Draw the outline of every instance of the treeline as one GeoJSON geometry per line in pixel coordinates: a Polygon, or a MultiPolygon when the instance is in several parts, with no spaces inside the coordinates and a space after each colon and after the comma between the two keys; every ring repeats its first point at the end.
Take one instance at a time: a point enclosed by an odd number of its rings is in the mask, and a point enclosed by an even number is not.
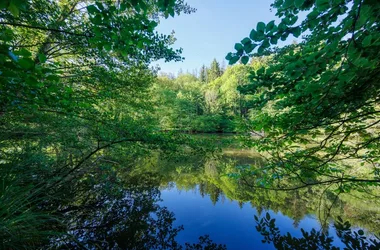
{"type": "Polygon", "coordinates": [[[157,78],[153,88],[153,93],[156,103],[156,113],[158,124],[161,129],[191,132],[215,132],[222,133],[239,132],[242,119],[249,117],[249,109],[253,106],[251,105],[252,95],[243,95],[239,92],[238,87],[249,84],[249,76],[250,72],[259,66],[264,64],[264,59],[259,59],[255,60],[249,65],[240,65],[230,66],[225,69],[214,59],[209,67],[203,65],[198,74],[182,73],[181,71],[176,78],[171,75],[163,74],[157,78]]]}

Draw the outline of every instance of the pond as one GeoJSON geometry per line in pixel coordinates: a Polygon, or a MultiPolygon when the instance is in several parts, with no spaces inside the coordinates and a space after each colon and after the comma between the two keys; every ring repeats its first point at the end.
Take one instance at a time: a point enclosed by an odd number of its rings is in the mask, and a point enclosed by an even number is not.
{"type": "Polygon", "coordinates": [[[380,244],[375,245],[371,240],[376,240],[380,226],[380,202],[371,195],[365,195],[361,193],[343,194],[337,195],[334,190],[323,187],[311,187],[290,192],[263,190],[253,190],[232,177],[231,173],[239,166],[253,165],[258,166],[262,165],[263,161],[258,154],[251,150],[234,148],[225,148],[220,155],[182,156],[175,159],[163,159],[157,156],[151,158],[143,164],[142,170],[160,176],[160,196],[161,200],[158,204],[174,213],[174,226],[183,226],[183,230],[178,233],[175,240],[183,246],[186,242],[196,242],[200,236],[207,235],[215,243],[224,245],[229,249],[271,249],[288,247],[293,248],[320,248],[324,249],[334,246],[341,248],[349,246],[360,249],[371,246],[377,248],[380,244]]]}
{"type": "Polygon", "coordinates": [[[113,174],[101,174],[107,181],[89,181],[87,185],[91,190],[78,194],[78,200],[62,208],[62,212],[69,226],[68,232],[71,236],[62,236],[48,243],[56,248],[121,249],[304,249],[330,249],[334,246],[342,249],[348,246],[352,249],[379,249],[380,245],[378,238],[380,222],[379,190],[375,190],[372,194],[353,192],[349,194],[337,194],[333,188],[328,189],[323,186],[314,186],[292,191],[275,191],[250,188],[233,175],[242,166],[262,166],[265,162],[258,154],[251,150],[235,147],[225,147],[220,153],[181,154],[168,156],[155,152],[138,158],[129,172],[122,169],[113,174]]]}

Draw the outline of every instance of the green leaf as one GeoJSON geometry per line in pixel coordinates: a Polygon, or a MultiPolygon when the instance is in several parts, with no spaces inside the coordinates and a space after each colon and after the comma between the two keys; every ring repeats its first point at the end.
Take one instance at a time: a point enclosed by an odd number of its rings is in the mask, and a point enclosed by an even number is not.
{"type": "Polygon", "coordinates": [[[264,22],[259,22],[257,25],[256,30],[259,32],[264,33],[265,29],[265,27],[266,27],[264,22]]]}
{"type": "Polygon", "coordinates": [[[127,3],[126,2],[122,2],[120,5],[120,11],[125,11],[127,8],[127,3]]]}
{"type": "Polygon", "coordinates": [[[303,0],[294,0],[294,3],[295,7],[299,8],[303,5],[305,1],[303,0]]]}
{"type": "Polygon", "coordinates": [[[96,2],[97,7],[101,10],[104,10],[104,7],[102,3],[98,2],[96,2]]]}
{"type": "Polygon", "coordinates": [[[6,1],[0,1],[0,9],[6,9],[9,3],[6,1]]]}
{"type": "Polygon", "coordinates": [[[360,236],[364,235],[364,231],[360,229],[359,231],[358,229],[358,233],[360,236]]]}
{"type": "Polygon", "coordinates": [[[137,0],[131,0],[131,2],[134,7],[138,5],[139,1],[137,0]]]}
{"type": "Polygon", "coordinates": [[[39,61],[42,63],[45,63],[47,59],[46,56],[46,55],[39,53],[41,54],[38,54],[39,61]]]}
{"type": "Polygon", "coordinates": [[[170,8],[169,10],[168,8],[169,15],[172,17],[174,17],[175,14],[174,9],[175,8],[170,8]]]}
{"type": "Polygon", "coordinates": [[[237,51],[242,51],[243,49],[243,45],[239,43],[236,43],[234,47],[237,51]]]}
{"type": "Polygon", "coordinates": [[[364,47],[367,47],[371,45],[372,37],[373,36],[369,35],[364,38],[362,43],[364,47]]]}
{"type": "Polygon", "coordinates": [[[293,0],[285,0],[283,4],[283,8],[286,9],[292,6],[293,4],[293,0]]]}
{"type": "Polygon", "coordinates": [[[36,77],[32,76],[28,76],[25,81],[25,82],[28,86],[35,87],[43,87],[44,85],[43,83],[38,81],[36,77]]]}
{"type": "Polygon", "coordinates": [[[266,68],[262,67],[258,70],[257,70],[256,74],[257,72],[257,75],[261,75],[265,73],[265,69],[266,68]]]}
{"type": "Polygon", "coordinates": [[[106,51],[110,51],[112,49],[112,45],[108,43],[104,45],[104,48],[106,51]]]}
{"type": "Polygon", "coordinates": [[[239,59],[239,56],[234,56],[229,60],[229,64],[232,65],[236,63],[239,59]]]}
{"type": "Polygon", "coordinates": [[[255,48],[255,47],[258,45],[254,44],[250,43],[252,44],[245,44],[244,47],[244,51],[248,54],[252,52],[255,48]]]}
{"type": "Polygon", "coordinates": [[[259,41],[259,37],[255,29],[252,29],[249,36],[252,40],[257,41],[259,41]]]}
{"type": "Polygon", "coordinates": [[[269,32],[273,29],[275,25],[274,26],[275,21],[273,20],[269,22],[266,27],[266,31],[269,32]]]}
{"type": "Polygon", "coordinates": [[[0,55],[0,65],[3,65],[5,63],[6,59],[5,55],[1,54],[0,55]]]}
{"type": "Polygon", "coordinates": [[[297,27],[293,28],[291,32],[292,32],[292,33],[295,37],[299,37],[301,33],[301,28],[300,27],[297,27]]]}
{"type": "Polygon", "coordinates": [[[327,10],[329,7],[329,0],[316,0],[315,4],[318,10],[321,11],[327,10]]]}
{"type": "Polygon", "coordinates": [[[32,55],[32,53],[28,50],[24,48],[22,48],[22,49],[16,52],[15,53],[15,54],[25,57],[31,57],[32,55]]]}
{"type": "Polygon", "coordinates": [[[283,23],[280,23],[278,26],[279,33],[280,32],[286,31],[285,30],[289,27],[283,23]]]}
{"type": "Polygon", "coordinates": [[[229,61],[229,59],[230,61],[232,57],[232,53],[231,52],[227,54],[225,58],[225,59],[229,61]]]}
{"type": "Polygon", "coordinates": [[[265,48],[266,47],[260,46],[257,51],[260,55],[261,54],[264,52],[265,48]]]}
{"type": "Polygon", "coordinates": [[[265,39],[267,40],[264,40],[261,46],[265,49],[270,47],[269,39],[265,39]]]}
{"type": "Polygon", "coordinates": [[[266,219],[269,220],[271,219],[269,218],[271,218],[269,213],[266,213],[266,219]]]}
{"type": "Polygon", "coordinates": [[[148,8],[146,3],[142,1],[139,3],[140,8],[145,12],[146,12],[148,8]]]}
{"type": "Polygon", "coordinates": [[[101,15],[97,14],[92,20],[93,23],[98,25],[102,23],[102,20],[101,15]]]}
{"type": "Polygon", "coordinates": [[[13,16],[18,17],[19,15],[19,9],[13,1],[11,1],[8,7],[8,10],[11,12],[13,16]]]}
{"type": "Polygon", "coordinates": [[[251,43],[251,39],[247,37],[245,38],[240,42],[245,45],[246,44],[251,43]]]}
{"type": "Polygon", "coordinates": [[[270,43],[273,45],[277,44],[278,40],[278,38],[277,37],[273,37],[270,39],[270,43]]]}
{"type": "Polygon", "coordinates": [[[56,82],[59,81],[60,77],[59,79],[59,76],[55,75],[50,75],[46,77],[47,80],[56,82]]]}
{"type": "Polygon", "coordinates": [[[19,65],[23,68],[25,69],[29,69],[33,67],[34,65],[34,63],[32,59],[28,58],[22,58],[18,60],[19,65]]]}
{"type": "Polygon", "coordinates": [[[248,56],[244,56],[241,58],[241,62],[245,65],[248,63],[249,59],[249,57],[248,56]]]}
{"type": "Polygon", "coordinates": [[[288,23],[289,25],[293,25],[297,22],[298,18],[298,16],[292,16],[294,17],[290,18],[288,23]]]}
{"type": "Polygon", "coordinates": [[[87,11],[91,14],[99,13],[99,11],[96,7],[95,5],[91,5],[87,6],[87,11]]]}
{"type": "Polygon", "coordinates": [[[0,40],[2,40],[8,42],[13,40],[14,39],[14,35],[13,31],[9,29],[4,29],[6,30],[2,30],[0,33],[0,40]]]}
{"type": "Polygon", "coordinates": [[[128,56],[128,52],[126,50],[122,50],[121,53],[123,57],[127,57],[128,56]]]}

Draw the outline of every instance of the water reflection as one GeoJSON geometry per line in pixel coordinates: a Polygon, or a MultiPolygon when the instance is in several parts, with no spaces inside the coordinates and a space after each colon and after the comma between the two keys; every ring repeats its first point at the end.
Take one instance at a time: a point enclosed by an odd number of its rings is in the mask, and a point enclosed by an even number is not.
{"type": "Polygon", "coordinates": [[[196,243],[186,243],[182,245],[176,241],[176,237],[179,232],[183,230],[183,226],[174,226],[175,215],[165,207],[159,204],[160,200],[161,202],[158,178],[154,173],[149,173],[142,175],[133,175],[124,176],[123,182],[116,181],[112,183],[100,184],[94,185],[91,191],[84,199],[71,203],[59,211],[63,216],[63,220],[68,220],[65,224],[69,225],[67,229],[68,233],[61,237],[53,239],[50,247],[62,249],[171,249],[178,250],[185,249],[189,250],[194,249],[225,249],[224,245],[216,244],[206,235],[200,237],[196,243]]]}
{"type": "MultiPolygon", "coordinates": [[[[161,186],[163,194],[163,204],[175,213],[179,224],[183,224],[185,228],[184,232],[179,233],[178,238],[180,242],[195,238],[196,233],[208,233],[214,241],[226,243],[229,249],[275,248],[286,249],[287,244],[294,243],[292,249],[301,241],[306,240],[305,244],[309,244],[313,240],[321,239],[326,242],[313,242],[317,244],[330,244],[329,246],[343,247],[347,245],[347,234],[342,238],[335,221],[340,216],[345,221],[350,221],[355,229],[362,228],[374,239],[379,227],[379,202],[370,195],[361,193],[339,194],[335,186],[323,187],[314,186],[290,192],[263,190],[254,190],[243,183],[237,178],[232,178],[238,166],[252,165],[259,166],[264,163],[257,155],[246,152],[235,154],[229,152],[223,155],[208,157],[192,156],[184,157],[175,161],[163,159],[159,157],[152,160],[148,165],[162,176],[161,186]],[[277,238],[279,242],[283,241],[284,247],[273,241],[265,240],[272,245],[262,243],[263,236],[261,231],[253,232],[254,225],[253,215],[259,216],[265,214],[265,211],[269,211],[279,223],[281,233],[277,234],[286,236],[277,238]],[[311,236],[305,240],[301,229],[307,230],[311,236]],[[286,243],[288,232],[292,237],[293,241],[286,243]]],[[[358,246],[365,247],[379,247],[378,243],[369,241],[368,245],[360,243],[360,238],[351,237],[351,247],[355,246],[352,242],[357,241],[358,246]]],[[[375,195],[379,193],[379,190],[374,190],[375,195]]],[[[355,235],[354,231],[350,232],[355,235]]]]}
{"type": "MultiPolygon", "coordinates": [[[[76,181],[68,181],[54,189],[60,193],[60,200],[46,201],[43,208],[46,212],[53,207],[59,207],[55,212],[61,220],[51,226],[55,231],[66,232],[50,236],[50,241],[34,243],[40,248],[69,249],[225,249],[224,243],[230,249],[264,249],[327,248],[349,246],[353,249],[380,247],[373,234],[378,233],[380,212],[378,201],[363,193],[337,194],[333,186],[329,189],[315,186],[290,192],[263,190],[255,190],[247,186],[234,176],[239,167],[250,166],[260,167],[265,162],[253,152],[229,149],[223,154],[178,155],[174,157],[166,157],[155,152],[146,157],[138,157],[131,168],[117,167],[111,164],[101,164],[92,171],[82,173],[76,181]],[[350,221],[354,229],[349,226],[342,221],[350,221]],[[369,234],[373,241],[367,239],[369,234]],[[339,223],[338,216],[342,218],[339,223]]],[[[378,195],[379,189],[373,192],[378,195]]]]}
{"type": "Polygon", "coordinates": [[[156,203],[160,200],[160,194],[159,190],[147,181],[150,181],[146,175],[139,178],[130,178],[128,186],[118,189],[106,190],[110,188],[103,185],[97,185],[93,191],[94,193],[81,204],[68,206],[62,211],[70,221],[70,226],[68,229],[72,238],[66,238],[63,244],[69,249],[84,247],[87,249],[97,248],[106,249],[113,249],[117,248],[126,249],[179,249],[179,246],[175,240],[177,233],[182,230],[182,227],[173,227],[172,223],[175,219],[174,214],[156,203]]]}
{"type": "MultiPolygon", "coordinates": [[[[301,228],[302,236],[300,237],[294,237],[288,232],[282,235],[280,229],[276,225],[276,219],[272,218],[268,212],[266,215],[259,219],[256,215],[255,218],[257,231],[263,236],[263,243],[273,244],[276,249],[338,249],[340,248],[334,245],[334,237],[329,235],[329,231],[325,232],[321,230],[312,229],[308,232],[301,228]]],[[[333,224],[337,235],[346,249],[380,249],[380,242],[375,236],[365,236],[363,230],[352,230],[349,222],[344,223],[340,218],[333,224]]]]}

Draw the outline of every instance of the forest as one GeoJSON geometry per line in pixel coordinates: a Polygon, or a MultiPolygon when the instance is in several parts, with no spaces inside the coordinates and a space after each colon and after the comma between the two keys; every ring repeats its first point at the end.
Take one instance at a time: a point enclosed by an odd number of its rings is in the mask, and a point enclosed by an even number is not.
{"type": "Polygon", "coordinates": [[[190,133],[240,133],[248,132],[243,129],[244,120],[249,118],[249,111],[252,99],[251,95],[242,95],[237,88],[248,84],[248,76],[250,71],[263,64],[266,58],[253,61],[251,65],[236,65],[223,68],[219,62],[215,59],[211,62],[210,67],[202,66],[199,71],[199,75],[179,72],[177,77],[164,74],[158,77],[153,86],[154,97],[157,102],[157,107],[156,114],[159,127],[165,130],[169,130],[180,131],[190,133]]]}
{"type": "MultiPolygon", "coordinates": [[[[271,7],[277,19],[269,22],[258,22],[245,37],[237,37],[232,52],[225,51],[225,61],[199,62],[204,65],[192,73],[166,74],[151,66],[156,61],[183,62],[182,48],[175,48],[175,34],[159,34],[157,27],[162,19],[193,14],[198,10],[182,0],[1,0],[0,5],[0,249],[226,249],[222,242],[213,242],[207,235],[181,245],[175,238],[183,228],[175,225],[175,214],[159,204],[162,188],[175,184],[179,190],[201,189],[202,197],[209,196],[214,206],[222,197],[244,204],[254,204],[258,211],[280,211],[296,223],[309,214],[325,213],[319,221],[323,229],[330,218],[342,222],[337,228],[337,234],[350,249],[379,249],[380,241],[377,237],[379,225],[378,199],[380,195],[380,4],[377,0],[274,0],[271,7]],[[229,152],[240,155],[243,150],[253,150],[260,157],[254,162],[225,159],[229,152]],[[367,229],[353,231],[342,220],[367,229]],[[352,197],[366,199],[370,204],[363,205],[352,197]],[[231,144],[240,151],[227,151],[231,144]],[[211,134],[226,135],[215,139],[211,134]],[[290,42],[295,38],[303,38],[297,42],[290,42]],[[314,196],[321,196],[319,203],[314,196]]],[[[265,242],[273,242],[275,248],[301,247],[317,240],[316,250],[331,246],[332,239],[322,231],[305,234],[303,240],[280,234],[268,212],[262,219],[254,218],[265,242]]]]}

